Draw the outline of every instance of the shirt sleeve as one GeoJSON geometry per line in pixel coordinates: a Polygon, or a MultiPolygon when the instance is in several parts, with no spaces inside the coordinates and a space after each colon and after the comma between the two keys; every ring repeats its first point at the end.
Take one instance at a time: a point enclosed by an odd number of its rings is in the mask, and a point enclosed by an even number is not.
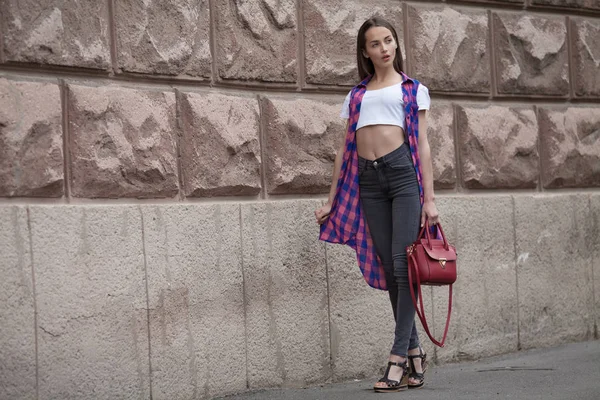
{"type": "Polygon", "coordinates": [[[418,106],[418,110],[429,110],[430,108],[430,104],[431,102],[428,89],[425,85],[421,84],[419,84],[416,98],[418,106]]]}
{"type": "Polygon", "coordinates": [[[349,118],[349,107],[351,92],[349,92],[346,97],[343,104],[340,115],[340,117],[345,119],[349,118]]]}

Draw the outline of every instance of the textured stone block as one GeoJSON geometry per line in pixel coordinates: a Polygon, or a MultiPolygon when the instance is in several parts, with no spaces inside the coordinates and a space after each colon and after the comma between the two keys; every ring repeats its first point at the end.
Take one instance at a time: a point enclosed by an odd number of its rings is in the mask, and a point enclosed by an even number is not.
{"type": "Polygon", "coordinates": [[[535,6],[563,7],[567,7],[577,9],[600,10],[600,3],[596,0],[531,0],[531,4],[535,6]]]}
{"type": "Polygon", "coordinates": [[[459,3],[469,2],[467,3],[477,3],[487,5],[493,5],[498,4],[502,5],[511,4],[522,4],[527,0],[445,0],[450,3],[456,2],[459,3]]]}
{"type": "Polygon", "coordinates": [[[327,261],[329,285],[329,290],[331,342],[331,353],[334,381],[341,381],[364,378],[371,378],[379,374],[382,367],[386,365],[386,361],[393,344],[395,324],[391,305],[387,292],[373,289],[365,282],[357,263],[355,251],[348,246],[327,244],[327,261]]]}
{"type": "Polygon", "coordinates": [[[493,20],[495,40],[494,46],[496,53],[498,92],[508,94],[568,95],[569,91],[568,61],[565,17],[555,17],[506,13],[493,13],[493,20]]]}
{"type": "Polygon", "coordinates": [[[588,195],[581,195],[527,196],[515,196],[515,218],[518,288],[520,319],[520,338],[522,348],[550,346],[572,341],[592,339],[594,324],[592,266],[592,250],[589,243],[592,238],[592,228],[588,195]]]}
{"type": "Polygon", "coordinates": [[[0,78],[0,196],[23,196],[60,197],[63,193],[63,183],[64,179],[61,99],[58,85],[41,83],[15,82],[0,78]]]}
{"type": "Polygon", "coordinates": [[[457,107],[457,127],[459,134],[460,155],[462,167],[462,178],[466,187],[478,189],[491,188],[535,188],[538,182],[539,170],[539,157],[537,148],[538,134],[538,128],[535,114],[532,108],[522,107],[509,107],[492,106],[486,107],[465,105],[457,107]]]}
{"type": "Polygon", "coordinates": [[[427,114],[427,135],[431,149],[434,179],[435,189],[445,189],[454,188],[456,184],[456,169],[453,122],[453,108],[451,104],[434,102],[427,114]]]}
{"type": "Polygon", "coordinates": [[[575,18],[571,21],[572,43],[572,47],[574,55],[574,63],[573,67],[575,71],[575,92],[577,96],[600,96],[600,42],[598,39],[600,36],[600,20],[596,20],[579,18],[575,18]]]}
{"type": "Polygon", "coordinates": [[[149,2],[141,0],[115,2],[116,11],[115,20],[119,52],[118,59],[119,67],[125,71],[156,74],[177,75],[182,74],[196,77],[211,78],[211,57],[209,31],[210,27],[210,13],[208,0],[181,0],[165,2],[149,2]]]}
{"type": "Polygon", "coordinates": [[[87,87],[71,85],[69,89],[69,114],[70,146],[72,170],[72,195],[76,197],[171,197],[178,193],[178,182],[175,134],[176,130],[175,109],[175,97],[174,93],[145,91],[113,87],[87,87]]]}
{"type": "Polygon", "coordinates": [[[326,381],[331,378],[327,282],[326,273],[325,246],[317,240],[318,231],[313,212],[322,203],[318,200],[304,201],[298,200],[242,205],[242,234],[247,332],[248,382],[250,388],[277,386],[302,386],[326,381]]]}
{"type": "Polygon", "coordinates": [[[0,15],[4,41],[4,55],[8,61],[81,67],[108,70],[111,60],[109,39],[108,2],[91,0],[71,1],[51,0],[42,2],[30,0],[21,0],[17,1],[4,1],[0,3],[0,15]]]}
{"type": "Polygon", "coordinates": [[[295,82],[297,78],[297,22],[295,1],[291,0],[276,1],[270,0],[240,1],[218,0],[214,4],[216,16],[216,48],[215,61],[218,67],[218,74],[221,79],[230,79],[275,82],[295,82]]]}
{"type": "Polygon", "coordinates": [[[184,94],[182,102],[183,126],[183,138],[181,147],[182,157],[182,170],[186,196],[253,195],[259,194],[261,187],[260,167],[261,161],[259,135],[259,108],[256,98],[231,96],[213,93],[197,94],[184,94]]]}
{"type": "Polygon", "coordinates": [[[208,398],[246,390],[246,369],[245,322],[241,257],[240,214],[239,205],[192,205],[142,206],[147,263],[153,399],[191,399],[208,398]]]}
{"type": "Polygon", "coordinates": [[[328,193],[331,183],[331,173],[335,155],[342,143],[345,132],[345,121],[339,118],[342,100],[341,98],[336,101],[323,99],[313,100],[307,98],[297,99],[287,99],[274,96],[262,99],[264,117],[266,121],[267,176],[268,190],[270,194],[307,193],[328,193]]]}
{"type": "MultiPolygon", "coordinates": [[[[476,359],[518,350],[518,310],[514,244],[513,203],[510,196],[481,197],[477,196],[442,196],[436,201],[445,233],[449,241],[457,247],[458,280],[453,287],[453,307],[447,344],[444,348],[437,348],[437,360],[442,363],[476,359]]],[[[448,287],[433,287],[435,336],[441,339],[446,320],[448,299],[448,287]]]]}
{"type": "Polygon", "coordinates": [[[539,109],[540,141],[540,149],[542,156],[543,185],[547,188],[566,187],[600,187],[600,108],[570,107],[548,107],[539,109]]]}
{"type": "Polygon", "coordinates": [[[0,210],[0,251],[2,258],[0,265],[0,305],[0,327],[0,357],[1,361],[0,366],[0,399],[31,399],[36,398],[36,368],[35,307],[29,234],[27,219],[27,212],[24,207],[10,206],[2,206],[0,210]]]}
{"type": "Polygon", "coordinates": [[[411,63],[413,74],[431,89],[442,91],[490,92],[490,64],[488,52],[488,18],[485,10],[477,11],[436,6],[410,6],[409,11],[409,21],[411,32],[411,63]]]}
{"type": "Polygon", "coordinates": [[[396,2],[390,1],[366,2],[358,0],[345,1],[341,2],[333,0],[303,0],[305,35],[306,73],[307,82],[317,84],[332,84],[355,85],[359,81],[356,62],[356,44],[358,30],[367,19],[373,16],[383,17],[393,25],[399,37],[400,46],[403,56],[404,52],[402,5],[396,2]]]}
{"type": "Polygon", "coordinates": [[[67,399],[84,398],[106,399],[127,398],[150,398],[149,379],[147,303],[141,220],[139,208],[131,206],[106,207],[100,206],[31,206],[31,223],[38,315],[38,333],[39,397],[67,399]]]}
{"type": "Polygon", "coordinates": [[[594,281],[593,286],[595,302],[594,306],[595,310],[595,338],[598,339],[600,332],[600,195],[596,194],[592,194],[590,197],[590,210],[591,214],[590,227],[590,232],[589,243],[592,248],[593,272],[594,281]]]}

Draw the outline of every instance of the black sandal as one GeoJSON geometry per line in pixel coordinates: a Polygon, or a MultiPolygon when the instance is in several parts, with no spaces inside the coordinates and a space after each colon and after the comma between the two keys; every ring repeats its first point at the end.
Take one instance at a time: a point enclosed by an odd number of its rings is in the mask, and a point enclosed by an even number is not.
{"type": "Polygon", "coordinates": [[[387,368],[384,375],[378,382],[379,383],[384,382],[388,387],[380,387],[374,386],[374,391],[383,393],[384,392],[396,392],[401,391],[407,389],[408,385],[408,368],[406,360],[402,363],[389,361],[387,368]],[[392,380],[388,378],[389,372],[392,366],[396,366],[402,368],[402,373],[400,381],[392,380]]]}
{"type": "Polygon", "coordinates": [[[421,347],[419,347],[419,355],[410,355],[407,357],[409,362],[409,373],[408,377],[420,382],[416,384],[411,384],[410,379],[408,382],[408,388],[412,389],[415,388],[419,388],[423,386],[425,382],[424,375],[426,371],[427,367],[427,361],[426,359],[427,355],[423,353],[421,347]],[[419,358],[421,359],[422,374],[417,372],[414,363],[414,359],[419,358]]]}

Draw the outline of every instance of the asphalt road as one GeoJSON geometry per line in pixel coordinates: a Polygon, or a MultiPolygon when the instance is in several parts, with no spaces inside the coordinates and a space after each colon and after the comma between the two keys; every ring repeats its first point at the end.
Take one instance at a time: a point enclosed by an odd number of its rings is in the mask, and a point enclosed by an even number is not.
{"type": "Polygon", "coordinates": [[[425,388],[393,393],[380,394],[372,392],[372,385],[377,379],[350,382],[300,389],[278,389],[257,391],[223,398],[229,400],[312,400],[320,399],[335,400],[390,399],[402,398],[414,400],[450,400],[513,399],[526,400],[530,399],[543,400],[600,400],[600,341],[582,342],[549,349],[536,350],[501,356],[470,363],[453,364],[430,368],[426,376],[427,382],[425,388]]]}

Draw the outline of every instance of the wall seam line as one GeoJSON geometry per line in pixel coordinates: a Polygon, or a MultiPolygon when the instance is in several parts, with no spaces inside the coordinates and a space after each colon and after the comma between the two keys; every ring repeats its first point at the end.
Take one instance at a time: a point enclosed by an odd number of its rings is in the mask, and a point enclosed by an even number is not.
{"type": "Polygon", "coordinates": [[[332,325],[331,312],[330,284],[329,270],[328,255],[327,247],[326,243],[321,243],[324,249],[325,261],[326,285],[327,304],[328,318],[329,342],[329,356],[330,374],[330,378],[333,382],[334,378],[334,370],[333,347],[332,325]]]}
{"type": "Polygon", "coordinates": [[[521,325],[520,308],[521,306],[519,292],[519,269],[517,245],[516,220],[516,202],[514,196],[511,196],[512,210],[512,218],[513,240],[513,245],[515,272],[516,297],[517,305],[516,309],[517,315],[517,351],[520,351],[522,349],[521,338],[521,325]]]}
{"type": "Polygon", "coordinates": [[[266,121],[264,109],[265,107],[264,103],[266,100],[259,95],[255,95],[257,100],[259,108],[259,133],[260,155],[261,159],[260,166],[260,172],[261,184],[260,199],[263,200],[268,197],[267,192],[268,192],[266,175],[267,163],[266,156],[267,152],[266,147],[267,147],[266,138],[267,137],[266,130],[266,121]]]}
{"type": "Polygon", "coordinates": [[[488,10],[488,37],[490,53],[490,76],[491,80],[490,95],[489,97],[492,99],[498,96],[497,74],[496,53],[495,39],[494,26],[494,14],[492,10],[488,10]]]}
{"type": "Polygon", "coordinates": [[[182,164],[181,143],[183,139],[185,126],[185,123],[183,109],[184,94],[177,89],[175,89],[176,109],[177,133],[176,132],[175,143],[176,147],[178,180],[179,186],[178,196],[180,201],[183,201],[185,198],[185,181],[184,177],[182,164]]]}
{"type": "Polygon", "coordinates": [[[411,45],[411,40],[412,36],[409,27],[409,4],[405,2],[401,3],[403,18],[403,31],[405,52],[405,56],[406,64],[404,67],[407,75],[412,76],[413,71],[413,67],[411,45]]]}
{"type": "Polygon", "coordinates": [[[542,165],[543,159],[541,139],[542,132],[540,127],[539,108],[535,105],[533,105],[533,109],[536,120],[537,126],[537,135],[536,142],[538,154],[538,192],[544,192],[544,181],[542,175],[544,170],[542,165]]]}
{"type": "Polygon", "coordinates": [[[296,0],[297,28],[297,36],[298,34],[297,43],[298,46],[297,51],[297,57],[298,73],[297,80],[298,90],[302,90],[304,88],[306,81],[306,65],[305,44],[305,40],[304,13],[303,0],[296,0]]]}
{"type": "MultiPolygon", "coordinates": [[[[592,296],[592,302],[593,324],[593,330],[592,334],[594,339],[598,340],[599,338],[598,329],[598,325],[599,321],[597,319],[600,313],[595,310],[596,306],[596,298],[597,298],[595,281],[594,272],[594,265],[599,262],[594,256],[593,249],[592,251],[591,274],[592,296]]],[[[594,214],[592,206],[592,197],[590,194],[588,197],[588,205],[590,216],[592,218],[594,214]]],[[[592,220],[590,217],[590,221],[592,220]]]]}
{"type": "Polygon", "coordinates": [[[505,3],[501,0],[497,2],[492,2],[481,0],[448,0],[440,4],[440,0],[409,0],[410,3],[421,4],[428,6],[442,5],[448,7],[467,9],[489,9],[493,11],[503,11],[520,13],[527,12],[531,14],[562,15],[572,15],[577,16],[586,15],[595,18],[600,17],[600,11],[596,11],[591,9],[579,9],[567,7],[556,7],[540,5],[531,5],[525,0],[522,4],[516,3],[505,3]]]}
{"type": "Polygon", "coordinates": [[[458,105],[452,104],[453,121],[452,125],[454,142],[454,146],[456,169],[455,167],[456,175],[456,189],[457,193],[462,193],[463,189],[462,164],[461,166],[462,160],[460,154],[461,143],[460,142],[460,135],[458,131],[458,111],[457,109],[458,105]]]}
{"type": "Polygon", "coordinates": [[[39,323],[39,312],[37,302],[37,291],[35,275],[35,270],[33,246],[33,235],[32,228],[30,207],[26,206],[27,221],[29,241],[30,260],[31,264],[32,284],[34,315],[34,335],[35,359],[36,399],[39,399],[39,341],[38,337],[39,323]]]}
{"type": "Polygon", "coordinates": [[[5,63],[6,61],[5,53],[4,38],[5,37],[4,30],[4,25],[3,18],[0,17],[0,63],[5,63]]]}
{"type": "MultiPolygon", "coordinates": [[[[81,86],[94,87],[101,85],[117,85],[124,88],[132,88],[143,86],[146,91],[170,91],[175,85],[187,92],[200,93],[206,93],[216,88],[225,93],[238,94],[242,92],[253,95],[260,94],[296,95],[301,98],[309,98],[332,97],[346,94],[352,86],[314,85],[308,85],[299,91],[297,86],[254,82],[254,83],[226,81],[213,84],[206,81],[170,77],[157,75],[151,76],[137,76],[133,77],[126,74],[111,76],[85,69],[76,70],[72,68],[48,66],[42,66],[31,68],[16,64],[0,65],[0,76],[12,81],[29,80],[53,82],[57,79],[64,79],[81,86]]],[[[600,96],[590,97],[578,97],[571,99],[567,96],[510,93],[504,94],[500,93],[492,100],[501,104],[509,103],[536,104],[577,104],[583,106],[598,106],[600,102],[600,96]]],[[[430,94],[433,100],[467,101],[489,103],[491,93],[455,91],[446,91],[430,89],[430,94]]]]}
{"type": "Polygon", "coordinates": [[[214,83],[218,81],[218,75],[219,73],[217,61],[218,58],[216,53],[217,49],[216,36],[216,11],[215,0],[208,0],[209,8],[209,44],[211,55],[211,75],[210,86],[212,87],[214,83]]]}
{"type": "Polygon", "coordinates": [[[116,5],[115,0],[108,0],[108,4],[109,32],[111,63],[109,74],[115,75],[120,72],[118,64],[118,48],[117,43],[118,39],[116,23],[115,16],[115,9],[116,5]]]}
{"type": "Polygon", "coordinates": [[[571,18],[568,16],[565,17],[566,29],[566,36],[565,43],[567,47],[567,52],[569,84],[569,95],[570,99],[576,98],[575,88],[576,82],[575,65],[574,58],[574,51],[573,46],[574,42],[573,37],[573,32],[571,22],[571,18]]]}
{"type": "Polygon", "coordinates": [[[141,205],[138,205],[138,210],[140,214],[141,222],[142,247],[143,255],[144,267],[145,281],[146,303],[147,328],[148,350],[148,360],[149,382],[149,389],[150,399],[153,400],[152,363],[152,352],[151,331],[150,322],[151,318],[150,313],[149,288],[148,276],[146,247],[145,224],[144,217],[141,205]]]}
{"type": "Polygon", "coordinates": [[[248,327],[247,309],[248,305],[247,301],[246,280],[245,274],[244,259],[244,246],[243,223],[242,204],[238,205],[238,210],[240,237],[240,261],[242,277],[242,289],[244,316],[244,333],[245,353],[246,385],[246,389],[250,389],[249,364],[248,335],[248,327]]]}
{"type": "MultiPolygon", "coordinates": [[[[433,325],[432,328],[434,337],[438,336],[437,335],[435,306],[434,305],[435,300],[434,299],[434,290],[433,286],[429,286],[430,295],[431,303],[431,316],[432,314],[431,320],[433,321],[433,325]]],[[[433,346],[433,357],[434,363],[438,363],[438,351],[437,346],[433,346]]],[[[416,320],[415,323],[417,323],[416,320]]]]}
{"type": "MultiPolygon", "coordinates": [[[[304,201],[328,198],[326,193],[319,194],[282,194],[272,195],[265,199],[257,197],[245,196],[233,197],[235,196],[192,198],[187,198],[183,201],[179,201],[176,197],[170,198],[98,198],[94,199],[86,198],[72,198],[70,204],[63,198],[7,197],[0,197],[0,205],[62,205],[67,204],[80,206],[93,205],[112,205],[117,206],[130,205],[172,205],[176,204],[195,205],[220,204],[241,204],[270,203],[286,201],[304,201]]],[[[463,189],[460,193],[453,189],[436,189],[436,197],[444,197],[448,198],[466,196],[477,196],[482,197],[515,195],[520,196],[540,194],[536,186],[535,188],[523,189],[463,189]]],[[[547,195],[558,196],[588,193],[600,194],[600,187],[566,187],[544,189],[543,193],[547,195]]]]}
{"type": "Polygon", "coordinates": [[[69,107],[70,103],[69,88],[64,79],[59,79],[59,86],[61,102],[62,112],[63,148],[63,185],[64,197],[67,203],[70,203],[71,197],[71,154],[70,147],[71,138],[69,126],[69,107]]]}

